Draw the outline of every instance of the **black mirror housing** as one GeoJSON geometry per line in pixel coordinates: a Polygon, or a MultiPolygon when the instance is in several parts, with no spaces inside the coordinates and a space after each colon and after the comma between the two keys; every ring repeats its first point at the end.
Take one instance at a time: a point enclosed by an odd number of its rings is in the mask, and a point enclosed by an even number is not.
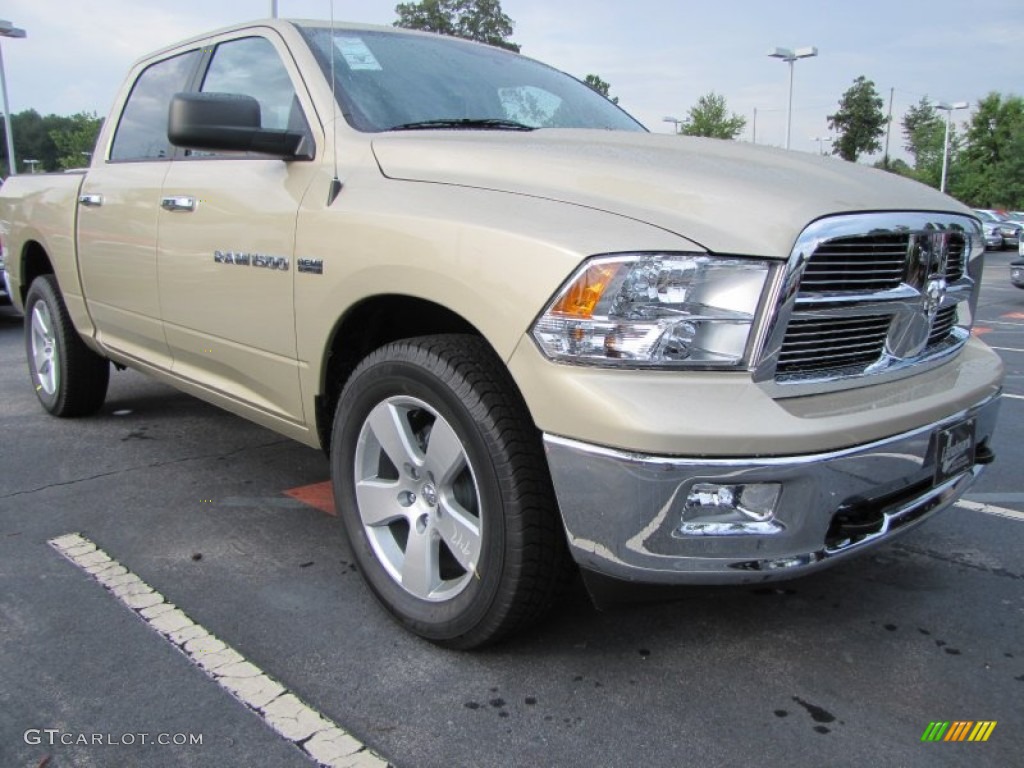
{"type": "Polygon", "coordinates": [[[304,138],[303,133],[279,129],[265,129],[261,127],[261,112],[259,102],[250,96],[240,94],[184,92],[173,95],[169,109],[167,134],[171,145],[193,149],[215,151],[256,152],[287,159],[299,158],[304,138]]]}

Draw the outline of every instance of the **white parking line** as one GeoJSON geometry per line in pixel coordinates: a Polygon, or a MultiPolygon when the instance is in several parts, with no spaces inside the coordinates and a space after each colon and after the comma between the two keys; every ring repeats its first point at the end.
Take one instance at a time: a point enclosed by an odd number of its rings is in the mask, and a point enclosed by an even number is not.
{"type": "Polygon", "coordinates": [[[343,729],[303,702],[224,642],[190,619],[187,615],[89,540],[75,532],[49,541],[54,548],[70,561],[91,575],[115,597],[171,643],[215,682],[262,718],[274,731],[293,744],[318,765],[330,768],[386,768],[388,763],[343,729]]]}
{"type": "Polygon", "coordinates": [[[961,500],[955,505],[969,510],[1006,518],[1024,523],[1024,513],[1010,509],[987,504],[963,500],[961,500]]]}
{"type": "Polygon", "coordinates": [[[1002,397],[1013,399],[1024,400],[1024,396],[1005,393],[1003,393],[1002,397]]]}
{"type": "Polygon", "coordinates": [[[994,346],[990,346],[991,349],[1001,351],[1015,352],[1020,353],[1024,353],[1024,349],[1010,348],[1000,347],[994,346]]]}

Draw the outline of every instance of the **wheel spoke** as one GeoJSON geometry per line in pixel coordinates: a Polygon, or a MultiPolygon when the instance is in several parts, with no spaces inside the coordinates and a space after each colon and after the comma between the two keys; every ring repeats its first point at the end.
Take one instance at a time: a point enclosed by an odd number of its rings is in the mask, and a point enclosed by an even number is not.
{"type": "Polygon", "coordinates": [[[406,517],[405,511],[399,502],[400,486],[398,482],[373,479],[365,479],[356,482],[356,495],[359,513],[364,525],[369,526],[381,526],[406,517]]]}
{"type": "Polygon", "coordinates": [[[434,421],[427,447],[426,458],[426,468],[434,475],[436,482],[440,485],[448,485],[466,464],[466,459],[463,446],[459,438],[446,420],[439,418],[434,421]]]}
{"type": "Polygon", "coordinates": [[[34,313],[34,320],[36,320],[40,334],[47,339],[51,337],[52,335],[49,325],[48,312],[44,312],[38,304],[34,313]]]}
{"type": "Polygon", "coordinates": [[[423,462],[422,454],[416,445],[410,426],[405,416],[406,410],[391,403],[385,402],[373,409],[368,418],[368,424],[374,436],[392,463],[401,471],[405,464],[410,464],[415,467],[421,466],[423,462]]]}
{"type": "Polygon", "coordinates": [[[39,379],[39,384],[45,393],[51,395],[56,391],[57,369],[58,362],[56,345],[50,329],[51,323],[49,312],[43,304],[39,303],[33,308],[31,322],[32,355],[34,367],[39,379]]]}
{"type": "Polygon", "coordinates": [[[480,522],[459,505],[450,499],[442,499],[441,506],[442,514],[438,515],[436,526],[449,549],[461,566],[468,572],[475,572],[479,563],[481,547],[480,522]]]}
{"type": "Polygon", "coordinates": [[[438,543],[429,527],[422,533],[418,532],[413,524],[409,533],[402,571],[402,586],[418,598],[428,599],[432,591],[440,585],[439,570],[439,557],[438,543]]]}

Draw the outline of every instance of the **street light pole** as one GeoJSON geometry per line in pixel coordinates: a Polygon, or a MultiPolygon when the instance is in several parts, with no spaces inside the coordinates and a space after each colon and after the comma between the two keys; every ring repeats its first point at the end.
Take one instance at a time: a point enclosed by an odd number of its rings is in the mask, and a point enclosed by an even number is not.
{"type": "Polygon", "coordinates": [[[789,83],[788,106],[787,110],[786,149],[790,149],[791,143],[791,134],[794,68],[795,61],[801,58],[813,57],[818,55],[818,50],[815,46],[794,49],[781,48],[777,47],[768,52],[768,56],[786,61],[789,65],[789,83]]]}
{"type": "MultiPolygon", "coordinates": [[[[0,47],[0,91],[2,91],[6,140],[8,157],[9,175],[16,175],[17,173],[11,122],[11,117],[2,52],[2,47],[0,47]]],[[[28,35],[24,29],[16,28],[8,21],[0,20],[0,37],[19,38],[24,38],[28,35]]]]}
{"type": "Polygon", "coordinates": [[[271,14],[271,18],[278,18],[278,0],[271,0],[270,4],[271,14]]]}
{"type": "Polygon", "coordinates": [[[684,122],[677,118],[669,116],[663,117],[663,122],[674,123],[674,133],[678,135],[680,131],[680,125],[684,122]]]}
{"type": "Polygon", "coordinates": [[[946,187],[949,153],[949,148],[952,111],[961,109],[965,109],[970,105],[966,102],[956,102],[952,104],[941,102],[934,104],[935,108],[946,111],[947,115],[945,130],[943,161],[940,186],[940,192],[945,193],[946,187]]]}

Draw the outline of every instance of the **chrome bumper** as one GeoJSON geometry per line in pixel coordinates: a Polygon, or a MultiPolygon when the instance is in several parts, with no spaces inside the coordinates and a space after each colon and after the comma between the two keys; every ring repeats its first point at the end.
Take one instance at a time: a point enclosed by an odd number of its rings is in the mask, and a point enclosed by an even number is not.
{"type": "Polygon", "coordinates": [[[661,457],[616,451],[552,435],[544,435],[545,448],[571,551],[581,567],[616,579],[654,584],[745,583],[791,578],[825,566],[887,540],[953,504],[972,483],[992,456],[989,446],[999,407],[998,395],[942,421],[880,441],[830,453],[787,457],[724,459],[661,457]],[[683,510],[694,484],[746,484],[767,483],[780,485],[781,490],[771,524],[758,523],[725,532],[683,524],[683,510]],[[938,433],[973,418],[977,450],[974,465],[940,482],[935,481],[938,433]]]}

